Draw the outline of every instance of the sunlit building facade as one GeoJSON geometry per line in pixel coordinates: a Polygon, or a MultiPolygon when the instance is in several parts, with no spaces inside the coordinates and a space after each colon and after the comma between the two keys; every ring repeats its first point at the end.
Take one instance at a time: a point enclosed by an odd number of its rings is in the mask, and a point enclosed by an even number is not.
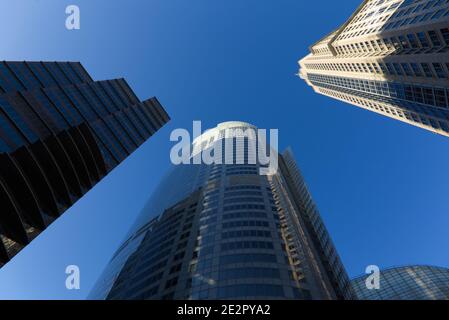
{"type": "Polygon", "coordinates": [[[317,93],[355,105],[363,108],[449,137],[449,0],[365,0],[357,9],[345,24],[310,47],[310,54],[299,61],[300,69],[299,74],[317,93]]]}
{"type": "Polygon", "coordinates": [[[351,281],[357,298],[361,300],[449,300],[449,269],[440,267],[428,266],[406,266],[383,270],[380,274],[380,289],[368,289],[366,285],[366,280],[368,276],[362,276],[351,281]]]}
{"type": "Polygon", "coordinates": [[[89,190],[168,121],[169,117],[156,98],[141,102],[124,79],[94,81],[79,62],[0,62],[0,264],[0,268],[89,190]]]}
{"type": "Polygon", "coordinates": [[[238,122],[225,122],[199,136],[192,144],[193,156],[206,152],[214,154],[219,150],[222,158],[229,154],[229,141],[233,164],[183,164],[173,167],[161,182],[123,243],[114,255],[90,295],[89,299],[195,299],[351,299],[353,295],[348,277],[304,182],[290,150],[279,156],[278,170],[270,171],[268,175],[261,175],[261,169],[269,169],[258,161],[252,163],[251,156],[256,138],[245,133],[256,128],[248,123],[238,122]]]}

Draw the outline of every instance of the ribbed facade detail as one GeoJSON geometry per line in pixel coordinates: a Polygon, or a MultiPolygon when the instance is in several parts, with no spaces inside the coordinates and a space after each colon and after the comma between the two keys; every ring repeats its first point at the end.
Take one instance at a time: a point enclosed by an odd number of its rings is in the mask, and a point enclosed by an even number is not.
{"type": "Polygon", "coordinates": [[[99,181],[168,121],[169,117],[156,98],[141,102],[123,79],[93,81],[80,63],[64,62],[0,62],[0,206],[2,210],[0,217],[0,265],[4,264],[33,239],[99,181]]]}

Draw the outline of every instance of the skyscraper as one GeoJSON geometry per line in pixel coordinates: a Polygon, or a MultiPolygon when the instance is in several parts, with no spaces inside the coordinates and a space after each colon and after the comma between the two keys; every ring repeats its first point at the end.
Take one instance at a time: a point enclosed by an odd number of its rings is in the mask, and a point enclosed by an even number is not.
{"type": "Polygon", "coordinates": [[[0,266],[7,262],[67,209],[168,121],[169,117],[155,97],[141,103],[124,79],[93,81],[80,63],[66,62],[0,62],[0,266]]]}
{"type": "Polygon", "coordinates": [[[299,61],[300,67],[299,74],[316,92],[407,123],[444,135],[449,137],[449,2],[445,0],[365,0],[342,26],[311,46],[309,55],[299,61]]]}
{"type": "Polygon", "coordinates": [[[261,175],[261,169],[267,169],[266,164],[251,160],[254,150],[261,150],[261,140],[249,132],[255,132],[255,127],[245,122],[225,122],[195,139],[192,145],[192,158],[205,153],[212,154],[223,161],[210,164],[183,164],[173,167],[163,180],[152,196],[132,229],[112,258],[90,295],[91,299],[351,299],[353,295],[347,275],[306,186],[290,150],[281,155],[275,154],[279,161],[278,171],[273,170],[267,175],[261,175]],[[223,162],[230,153],[231,162],[223,162]]]}
{"type": "Polygon", "coordinates": [[[367,276],[362,276],[352,280],[352,285],[357,298],[361,300],[449,300],[449,269],[445,268],[430,266],[408,266],[404,267],[391,268],[381,271],[380,276],[380,286],[379,290],[369,290],[365,284],[367,276]]]}

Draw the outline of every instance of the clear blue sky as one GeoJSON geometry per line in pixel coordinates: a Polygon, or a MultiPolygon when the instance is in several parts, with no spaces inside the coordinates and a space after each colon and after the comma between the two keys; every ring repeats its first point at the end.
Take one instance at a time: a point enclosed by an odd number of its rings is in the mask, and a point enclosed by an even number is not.
{"type": "Polygon", "coordinates": [[[361,1],[237,0],[222,1],[196,0],[120,1],[0,0],[1,60],[80,60],[95,80],[125,77],[141,99],[156,95],[172,117],[172,121],[145,144],[0,271],[0,298],[67,299],[84,299],[154,188],[169,165],[169,133],[175,128],[191,128],[192,120],[201,120],[206,128],[228,120],[248,121],[262,128],[279,128],[281,147],[292,146],[310,188],[350,276],[360,275],[368,264],[376,264],[382,267],[407,264],[431,264],[449,267],[449,201],[449,139],[316,94],[297,77],[297,60],[306,54],[309,46],[344,21],[361,1]],[[75,3],[81,8],[81,31],[65,30],[65,6],[75,3]],[[81,291],[65,290],[65,267],[71,263],[81,267],[81,291]]]}

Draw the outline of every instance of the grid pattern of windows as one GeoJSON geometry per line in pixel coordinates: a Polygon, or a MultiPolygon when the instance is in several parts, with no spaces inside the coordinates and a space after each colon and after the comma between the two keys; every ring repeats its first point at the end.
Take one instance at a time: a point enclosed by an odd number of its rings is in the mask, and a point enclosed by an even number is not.
{"type": "Polygon", "coordinates": [[[435,87],[410,84],[405,84],[383,81],[364,80],[348,78],[328,76],[316,74],[310,74],[310,82],[318,88],[319,92],[358,105],[362,105],[370,109],[374,109],[386,115],[405,119],[412,123],[419,123],[434,130],[438,130],[442,132],[449,132],[448,125],[449,118],[447,109],[449,105],[448,99],[449,95],[448,90],[442,87],[435,87]]]}
{"type": "Polygon", "coordinates": [[[449,16],[449,2],[446,0],[403,0],[377,1],[373,0],[368,2],[357,14],[354,18],[344,29],[338,37],[338,40],[350,39],[367,35],[405,28],[409,28],[413,26],[445,19],[449,16]]]}
{"type": "MultiPolygon", "coordinates": [[[[447,109],[449,108],[449,102],[448,98],[449,94],[449,89],[443,88],[436,88],[411,84],[406,84],[400,83],[363,80],[349,78],[310,74],[310,81],[316,85],[321,87],[334,88],[334,90],[342,90],[346,88],[364,93],[368,93],[373,96],[372,99],[381,99],[382,97],[393,98],[440,108],[447,109]],[[372,95],[378,95],[380,98],[377,98],[372,95]]],[[[449,113],[445,111],[444,111],[435,114],[449,120],[449,113]]]]}
{"type": "Polygon", "coordinates": [[[365,283],[367,276],[363,276],[353,280],[352,285],[358,298],[362,300],[449,300],[449,269],[429,266],[408,266],[406,267],[394,268],[381,271],[380,276],[380,290],[368,290],[365,283]]]}
{"type": "MultiPolygon", "coordinates": [[[[315,252],[323,252],[322,247],[307,251],[300,244],[302,235],[314,231],[295,224],[294,217],[304,219],[302,210],[284,211],[285,203],[279,202],[278,193],[290,198],[287,185],[273,185],[271,179],[282,179],[283,172],[278,171],[275,177],[256,174],[248,175],[246,171],[258,171],[262,165],[237,164],[203,165],[193,166],[177,166],[162,183],[143,212],[138,225],[143,225],[137,233],[141,232],[149,218],[159,213],[151,229],[146,231],[144,239],[134,253],[130,254],[125,265],[118,269],[107,299],[236,299],[243,298],[266,299],[351,299],[350,290],[342,286],[344,270],[324,228],[320,227],[316,237],[328,240],[323,248],[328,256],[315,256],[315,252]],[[326,259],[331,259],[334,270],[338,270],[340,277],[337,283],[323,264],[326,259]],[[310,273],[320,267],[320,274],[315,277],[310,273]],[[224,176],[224,172],[237,174],[224,176]]],[[[254,128],[250,125],[232,122],[219,125],[216,129],[210,130],[200,139],[196,140],[198,152],[203,151],[218,139],[229,139],[223,127],[254,128]]],[[[125,252],[130,243],[121,247],[121,252],[125,252]]]]}
{"type": "Polygon", "coordinates": [[[393,63],[372,61],[374,62],[348,63],[310,63],[305,64],[308,69],[312,70],[331,71],[351,73],[368,74],[374,74],[390,76],[426,77],[430,78],[449,79],[449,63],[421,63],[419,64],[410,62],[404,63],[393,63]]]}
{"type": "Polygon", "coordinates": [[[444,111],[422,107],[428,105],[437,108],[448,108],[447,94],[449,75],[449,0],[369,0],[363,2],[347,22],[341,27],[311,46],[311,53],[300,61],[300,70],[299,75],[319,93],[345,101],[443,135],[449,136],[448,124],[449,119],[444,111]],[[347,84],[351,78],[355,83],[349,91],[343,86],[316,80],[317,76],[334,76],[347,84]]]}
{"type": "Polygon", "coordinates": [[[3,183],[0,187],[0,207],[8,208],[13,219],[0,219],[0,241],[0,267],[43,230],[86,192],[137,148],[170,119],[156,98],[142,102],[138,101],[124,79],[94,81],[79,63],[67,62],[10,62],[2,61],[0,65],[0,157],[0,177],[3,183]],[[32,228],[36,231],[27,233],[32,228]]]}

